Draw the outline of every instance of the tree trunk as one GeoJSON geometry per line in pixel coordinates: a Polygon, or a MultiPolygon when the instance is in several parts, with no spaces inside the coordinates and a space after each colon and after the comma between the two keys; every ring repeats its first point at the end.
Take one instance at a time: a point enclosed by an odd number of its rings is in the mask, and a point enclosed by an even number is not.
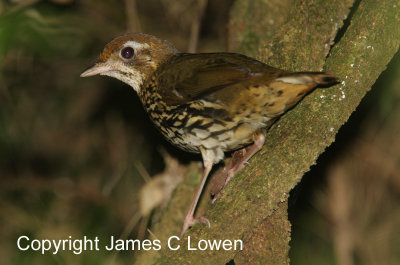
{"type": "Polygon", "coordinates": [[[225,188],[221,197],[209,208],[209,196],[203,196],[199,211],[210,208],[204,213],[211,223],[210,229],[204,225],[195,225],[180,242],[181,248],[177,251],[171,251],[165,243],[170,236],[179,234],[185,212],[199,178],[200,167],[197,163],[192,165],[183,184],[178,187],[169,205],[165,210],[160,221],[153,226],[151,230],[162,243],[162,250],[145,252],[137,259],[137,264],[225,264],[231,260],[238,264],[289,264],[288,254],[290,235],[290,225],[287,219],[287,200],[289,191],[296,185],[315,162],[318,157],[333,141],[338,130],[348,119],[398,49],[400,41],[400,0],[303,0],[299,1],[285,0],[255,1],[237,0],[234,5],[231,14],[229,45],[231,50],[253,56],[272,66],[289,70],[304,71],[317,71],[324,70],[338,77],[341,83],[329,88],[315,90],[273,125],[269,131],[263,149],[251,159],[249,165],[236,176],[225,188]],[[240,251],[188,251],[184,246],[188,235],[194,240],[206,239],[243,239],[244,249],[240,251]]]}

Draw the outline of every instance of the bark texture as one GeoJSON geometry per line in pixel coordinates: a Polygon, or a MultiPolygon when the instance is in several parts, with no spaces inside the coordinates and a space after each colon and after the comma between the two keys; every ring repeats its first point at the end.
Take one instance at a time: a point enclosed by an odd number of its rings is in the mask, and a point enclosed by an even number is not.
{"type": "MultiPolygon", "coordinates": [[[[181,250],[172,252],[164,245],[161,251],[147,252],[138,258],[137,264],[225,264],[231,260],[238,264],[245,264],[251,260],[251,264],[289,264],[288,254],[290,234],[290,225],[287,220],[287,195],[316,161],[319,155],[333,142],[340,127],[344,124],[396,52],[400,42],[400,0],[310,0],[294,1],[286,0],[256,1],[238,0],[233,7],[230,25],[230,48],[235,51],[254,56],[272,66],[298,71],[307,70],[315,71],[324,70],[337,76],[342,83],[332,87],[314,91],[273,125],[269,131],[264,148],[250,160],[250,164],[233,179],[224,190],[222,196],[204,213],[211,223],[211,229],[203,225],[195,225],[181,241],[181,250]],[[244,239],[244,251],[189,251],[183,248],[188,235],[196,239],[244,239]],[[344,28],[342,23],[346,18],[351,22],[344,28]]],[[[164,244],[171,235],[178,235],[186,209],[199,179],[200,165],[192,165],[185,182],[178,187],[160,222],[152,226],[152,231],[164,244]]],[[[208,196],[203,196],[200,212],[209,206],[208,196]]]]}

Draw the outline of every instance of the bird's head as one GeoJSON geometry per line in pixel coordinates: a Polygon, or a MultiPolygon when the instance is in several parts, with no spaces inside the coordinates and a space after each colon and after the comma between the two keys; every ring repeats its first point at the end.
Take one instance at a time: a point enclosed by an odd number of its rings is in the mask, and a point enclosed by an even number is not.
{"type": "Polygon", "coordinates": [[[97,59],[96,63],[81,74],[81,77],[85,77],[97,75],[105,75],[113,77],[122,81],[133,87],[136,92],[139,92],[140,88],[143,83],[157,68],[160,65],[173,55],[179,51],[170,43],[150,35],[139,33],[132,34],[121,36],[116,38],[106,45],[103,51],[97,59]]]}

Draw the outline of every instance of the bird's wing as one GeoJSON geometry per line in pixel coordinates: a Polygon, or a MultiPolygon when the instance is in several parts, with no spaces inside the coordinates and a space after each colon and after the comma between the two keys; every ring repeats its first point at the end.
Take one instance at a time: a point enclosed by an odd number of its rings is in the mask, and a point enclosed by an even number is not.
{"type": "Polygon", "coordinates": [[[239,94],[241,90],[246,90],[246,85],[257,79],[262,78],[265,83],[266,77],[274,78],[283,71],[268,66],[256,60],[242,55],[230,53],[216,53],[214,54],[181,54],[175,58],[173,58],[160,69],[159,74],[157,78],[160,85],[159,92],[168,105],[176,105],[185,104],[197,100],[207,100],[214,101],[218,98],[229,102],[229,97],[235,96],[231,93],[239,94]]]}

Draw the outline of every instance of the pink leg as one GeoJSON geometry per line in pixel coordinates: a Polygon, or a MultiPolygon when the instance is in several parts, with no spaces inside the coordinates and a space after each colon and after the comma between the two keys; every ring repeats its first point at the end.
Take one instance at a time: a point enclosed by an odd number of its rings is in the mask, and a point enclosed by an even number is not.
{"type": "Polygon", "coordinates": [[[224,168],[216,173],[213,177],[212,183],[211,194],[214,195],[213,202],[221,195],[222,190],[227,184],[231,179],[231,178],[237,174],[237,172],[244,168],[248,160],[257,152],[261,149],[264,144],[265,138],[264,134],[260,133],[256,135],[255,140],[253,144],[249,146],[234,152],[232,157],[224,168]]]}
{"type": "Polygon", "coordinates": [[[211,170],[213,164],[211,161],[205,160],[204,161],[204,170],[202,176],[201,181],[198,187],[197,188],[195,195],[193,198],[188,211],[184,220],[184,222],[180,236],[182,238],[183,235],[188,228],[192,226],[197,222],[206,223],[210,226],[209,220],[204,217],[201,217],[197,219],[194,218],[194,213],[199,199],[205,183],[208,175],[211,170]]]}

